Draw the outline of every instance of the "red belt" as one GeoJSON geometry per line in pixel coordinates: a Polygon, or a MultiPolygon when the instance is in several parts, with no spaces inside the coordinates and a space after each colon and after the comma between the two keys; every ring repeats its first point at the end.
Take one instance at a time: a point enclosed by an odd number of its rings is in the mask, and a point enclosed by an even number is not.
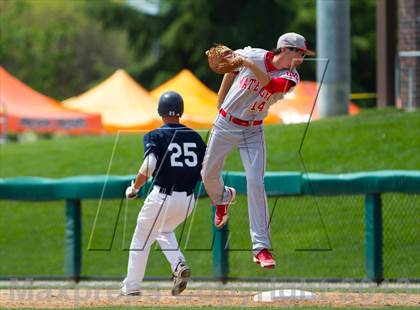
{"type": "Polygon", "coordinates": [[[227,117],[228,116],[228,119],[233,123],[242,126],[254,126],[262,124],[263,122],[262,120],[248,121],[240,119],[237,118],[231,115],[227,116],[229,115],[228,114],[224,109],[220,109],[220,113],[223,117],[227,117]]]}

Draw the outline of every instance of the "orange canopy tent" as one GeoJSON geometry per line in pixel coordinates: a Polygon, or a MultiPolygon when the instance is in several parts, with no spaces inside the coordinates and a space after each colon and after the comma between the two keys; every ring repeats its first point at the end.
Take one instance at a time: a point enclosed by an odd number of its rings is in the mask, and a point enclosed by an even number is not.
{"type": "MultiPolygon", "coordinates": [[[[318,89],[318,83],[311,81],[301,81],[294,89],[291,93],[286,94],[283,99],[280,100],[270,107],[270,113],[275,115],[285,124],[307,122],[309,118],[315,99],[318,89]]],[[[358,106],[351,102],[349,104],[349,114],[353,115],[358,113],[360,109],[358,106]]],[[[318,103],[317,101],[312,115],[311,120],[319,120],[318,103]]]]}
{"type": "Polygon", "coordinates": [[[183,97],[184,103],[184,113],[181,119],[181,122],[186,125],[193,128],[210,128],[212,125],[218,113],[217,108],[217,94],[210,89],[199,80],[191,71],[184,69],[175,76],[154,89],[150,93],[155,100],[157,101],[164,92],[171,91],[176,91],[183,97]]]}
{"type": "Polygon", "coordinates": [[[80,111],[101,114],[104,128],[109,132],[113,132],[121,130],[150,130],[161,126],[162,122],[157,112],[157,106],[154,100],[144,88],[140,85],[128,74],[124,70],[119,69],[110,77],[98,85],[84,93],[78,96],[67,99],[63,103],[66,107],[80,111]]]}
{"type": "Polygon", "coordinates": [[[26,131],[49,132],[61,132],[71,134],[96,134],[102,131],[100,115],[83,113],[72,111],[61,106],[59,102],[36,91],[13,76],[2,67],[0,67],[0,132],[4,131],[21,133],[26,131]]]}

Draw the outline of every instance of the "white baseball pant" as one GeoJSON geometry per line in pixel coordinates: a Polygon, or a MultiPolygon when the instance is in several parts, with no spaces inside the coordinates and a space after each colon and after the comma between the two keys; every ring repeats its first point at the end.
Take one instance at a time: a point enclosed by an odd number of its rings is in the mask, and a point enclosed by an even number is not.
{"type": "Polygon", "coordinates": [[[186,192],[174,192],[170,195],[159,193],[159,186],[154,186],[152,190],[145,200],[142,208],[138,216],[137,224],[135,230],[130,247],[127,275],[123,282],[122,292],[126,293],[140,290],[142,280],[143,280],[150,250],[151,245],[157,240],[163,252],[170,264],[173,272],[180,261],[185,262],[185,258],[180,249],[174,232],[175,228],[185,220],[191,213],[195,205],[195,199],[193,194],[187,196],[186,192]]]}

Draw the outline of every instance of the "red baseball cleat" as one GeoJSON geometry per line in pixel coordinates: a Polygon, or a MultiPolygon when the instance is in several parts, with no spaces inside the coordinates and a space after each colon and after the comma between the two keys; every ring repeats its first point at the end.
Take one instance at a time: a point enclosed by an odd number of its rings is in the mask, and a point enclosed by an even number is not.
{"type": "Polygon", "coordinates": [[[227,189],[230,193],[231,198],[227,204],[217,205],[216,204],[216,209],[214,221],[214,225],[218,228],[222,228],[227,222],[228,220],[228,209],[234,200],[236,196],[236,191],[235,189],[231,187],[227,187],[227,189]]]}
{"type": "Polygon", "coordinates": [[[262,249],[258,254],[253,257],[253,261],[258,264],[263,268],[270,269],[274,269],[276,265],[276,263],[272,255],[267,249],[262,249]]]}

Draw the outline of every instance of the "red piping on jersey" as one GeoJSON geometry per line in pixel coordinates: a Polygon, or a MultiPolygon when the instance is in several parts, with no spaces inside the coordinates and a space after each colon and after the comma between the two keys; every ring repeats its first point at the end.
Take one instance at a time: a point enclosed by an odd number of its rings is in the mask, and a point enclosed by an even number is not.
{"type": "Polygon", "coordinates": [[[278,71],[279,69],[274,66],[272,62],[272,61],[274,57],[274,53],[269,51],[265,54],[265,58],[264,60],[266,68],[268,72],[274,71],[278,71]]]}
{"type": "MultiPolygon", "coordinates": [[[[263,88],[269,92],[272,93],[286,93],[296,84],[292,81],[284,78],[272,78],[268,84],[264,87],[263,88]]],[[[266,68],[268,72],[276,71],[280,70],[274,66],[272,62],[272,61],[274,57],[274,53],[270,51],[268,51],[265,55],[265,60],[264,58],[266,68]]]]}
{"type": "Polygon", "coordinates": [[[271,93],[286,93],[296,84],[292,81],[281,77],[276,77],[278,78],[272,78],[269,83],[265,86],[264,85],[264,89],[271,93]]]}

